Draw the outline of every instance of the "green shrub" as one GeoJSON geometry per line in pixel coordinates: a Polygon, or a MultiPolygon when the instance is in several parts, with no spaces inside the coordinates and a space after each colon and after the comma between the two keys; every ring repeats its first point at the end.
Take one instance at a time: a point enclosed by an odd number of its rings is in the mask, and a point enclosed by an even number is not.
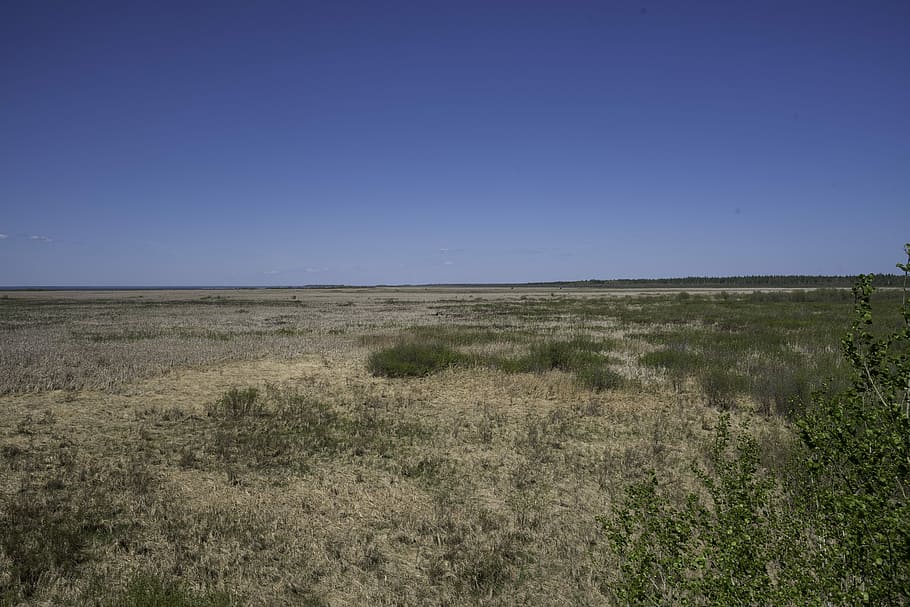
{"type": "MultiPolygon", "coordinates": [[[[721,417],[710,454],[710,467],[698,471],[700,491],[688,494],[683,505],[659,486],[655,472],[649,481],[629,487],[626,499],[608,516],[599,519],[618,558],[619,577],[605,586],[621,603],[630,605],[713,604],[760,605],[910,605],[910,403],[910,301],[901,302],[902,326],[889,333],[874,328],[871,301],[873,276],[860,276],[854,289],[855,319],[841,345],[854,373],[849,387],[837,393],[816,392],[797,424],[801,445],[790,463],[776,478],[759,466],[760,456],[755,442],[746,431],[733,438],[727,417],[721,417]]],[[[908,263],[897,266],[910,275],[910,248],[907,244],[908,263]]]]}
{"type": "Polygon", "coordinates": [[[426,376],[465,361],[466,357],[445,346],[436,344],[403,343],[372,353],[368,360],[368,367],[371,373],[376,376],[397,377],[415,377],[426,376]]]}
{"type": "Polygon", "coordinates": [[[719,605],[782,604],[792,598],[792,588],[777,585],[771,571],[780,571],[789,561],[780,557],[787,544],[779,544],[773,532],[777,526],[773,480],[758,472],[758,450],[755,441],[745,432],[734,438],[730,431],[729,417],[725,414],[719,422],[710,452],[708,470],[696,470],[706,499],[694,493],[689,494],[681,505],[667,492],[661,489],[654,471],[647,480],[628,487],[626,498],[610,517],[600,518],[609,542],[619,556],[619,581],[607,589],[623,605],[719,605]]]}
{"type": "MultiPolygon", "coordinates": [[[[811,488],[801,493],[818,538],[818,549],[826,554],[824,574],[831,584],[826,593],[833,602],[896,605],[910,603],[910,430],[910,301],[905,300],[901,307],[903,327],[879,337],[873,323],[872,297],[872,275],[861,275],[853,290],[856,301],[854,323],[842,342],[845,354],[853,370],[851,385],[840,393],[818,396],[798,424],[801,439],[806,449],[806,466],[798,488],[811,488]]],[[[897,266],[910,274],[910,247],[906,246],[908,262],[897,266]]]]}
{"type": "Polygon", "coordinates": [[[592,358],[590,351],[578,349],[568,342],[547,342],[535,345],[531,349],[530,353],[523,361],[523,367],[530,372],[540,372],[552,370],[572,371],[581,364],[588,364],[592,358]]]}
{"type": "Polygon", "coordinates": [[[426,376],[455,365],[474,365],[491,367],[510,373],[540,373],[552,370],[574,373],[581,384],[596,390],[612,389],[622,385],[622,377],[605,367],[612,360],[602,353],[616,345],[608,340],[579,336],[566,340],[553,340],[534,343],[526,355],[517,357],[507,357],[491,355],[468,355],[452,349],[450,345],[465,345],[495,341],[497,334],[491,331],[462,328],[421,327],[413,330],[414,335],[429,340],[421,342],[406,341],[372,353],[368,359],[368,369],[374,376],[399,377],[417,377],[426,376]]]}

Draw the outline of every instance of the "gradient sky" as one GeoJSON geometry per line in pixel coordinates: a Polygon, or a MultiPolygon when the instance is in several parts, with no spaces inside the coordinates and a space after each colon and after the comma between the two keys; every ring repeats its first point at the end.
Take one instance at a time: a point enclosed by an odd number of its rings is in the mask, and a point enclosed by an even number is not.
{"type": "Polygon", "coordinates": [[[894,272],[910,231],[910,2],[683,1],[599,2],[91,2],[11,0],[0,6],[0,285],[269,285],[527,281],[595,278],[894,272]]]}

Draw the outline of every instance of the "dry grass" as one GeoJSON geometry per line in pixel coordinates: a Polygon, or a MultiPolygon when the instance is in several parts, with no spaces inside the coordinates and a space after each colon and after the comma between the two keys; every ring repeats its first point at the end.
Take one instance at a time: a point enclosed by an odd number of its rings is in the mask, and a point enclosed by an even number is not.
{"type": "MultiPolygon", "coordinates": [[[[223,597],[241,605],[595,605],[608,603],[609,561],[595,517],[609,510],[627,483],[655,467],[684,490],[692,479],[689,470],[717,417],[692,382],[675,385],[636,361],[648,346],[616,321],[581,321],[571,317],[477,319],[473,303],[519,302],[521,297],[549,297],[549,292],[389,290],[83,294],[15,294],[0,305],[0,515],[8,532],[0,538],[0,604],[142,604],[136,596],[166,596],[167,604],[219,604],[223,597]],[[419,327],[479,324],[502,334],[463,345],[463,351],[526,353],[531,337],[558,339],[584,334],[615,341],[616,370],[629,381],[620,390],[592,392],[562,370],[510,374],[485,366],[450,368],[428,377],[390,379],[369,375],[368,353],[419,327]],[[61,546],[58,554],[18,551],[25,540],[33,546],[61,546]]],[[[764,441],[783,441],[787,431],[778,420],[759,418],[754,426],[764,441]]]]}

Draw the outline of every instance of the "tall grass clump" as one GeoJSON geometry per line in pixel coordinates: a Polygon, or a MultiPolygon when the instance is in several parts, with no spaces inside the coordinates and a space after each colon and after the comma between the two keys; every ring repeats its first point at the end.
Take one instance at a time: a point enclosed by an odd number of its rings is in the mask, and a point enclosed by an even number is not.
{"type": "Polygon", "coordinates": [[[452,366],[465,362],[466,357],[446,346],[439,344],[401,343],[394,346],[380,350],[371,354],[368,360],[368,369],[374,376],[397,377],[416,377],[427,376],[452,366]]]}
{"type": "Polygon", "coordinates": [[[343,448],[343,428],[346,422],[326,404],[291,393],[269,388],[261,398],[256,388],[231,388],[211,407],[210,415],[219,421],[211,441],[205,448],[225,463],[262,468],[286,467],[300,471],[306,470],[310,459],[317,454],[331,454],[343,448]]]}
{"type": "Polygon", "coordinates": [[[669,376],[675,390],[679,390],[683,385],[686,379],[695,372],[700,361],[700,357],[683,345],[652,351],[641,356],[639,362],[645,366],[662,370],[669,376]]]}
{"type": "Polygon", "coordinates": [[[649,352],[641,356],[639,360],[641,364],[654,368],[662,369],[673,375],[685,375],[691,373],[697,366],[700,359],[698,355],[686,349],[680,348],[669,348],[649,352]]]}
{"type": "Polygon", "coordinates": [[[792,418],[804,410],[805,405],[810,402],[812,381],[806,368],[798,364],[784,364],[778,363],[761,366],[750,378],[751,382],[750,391],[758,404],[758,410],[765,415],[782,415],[788,418],[792,418]]]}
{"type": "Polygon", "coordinates": [[[608,390],[613,390],[621,388],[625,383],[623,376],[605,366],[591,365],[576,371],[576,378],[580,384],[596,392],[608,390]]]}
{"type": "Polygon", "coordinates": [[[570,372],[600,360],[597,354],[599,348],[593,341],[582,339],[576,339],[569,341],[549,341],[532,346],[529,354],[518,361],[518,367],[525,372],[541,372],[551,370],[558,370],[570,372]]]}
{"type": "Polygon", "coordinates": [[[603,352],[614,347],[613,342],[606,340],[598,340],[585,336],[577,336],[569,340],[550,340],[532,344],[530,350],[526,355],[515,358],[492,359],[489,365],[511,373],[540,373],[556,370],[574,374],[580,384],[596,391],[619,388],[623,383],[623,377],[607,366],[614,360],[603,352]]]}
{"type": "Polygon", "coordinates": [[[263,410],[263,406],[259,397],[259,393],[258,389],[251,387],[241,389],[235,387],[224,393],[221,398],[208,408],[208,413],[213,416],[222,416],[231,419],[240,419],[248,416],[260,414],[263,410]]]}
{"type": "Polygon", "coordinates": [[[741,376],[720,365],[708,365],[699,370],[697,380],[708,405],[712,407],[724,410],[732,409],[736,405],[737,396],[746,389],[746,380],[741,376]]]}

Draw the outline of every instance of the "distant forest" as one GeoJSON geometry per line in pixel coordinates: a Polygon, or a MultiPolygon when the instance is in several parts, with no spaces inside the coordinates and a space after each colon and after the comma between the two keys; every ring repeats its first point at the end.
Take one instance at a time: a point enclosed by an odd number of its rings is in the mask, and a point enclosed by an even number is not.
{"type": "MultiPolygon", "coordinates": [[[[833,276],[811,275],[755,275],[753,276],[665,278],[647,279],[593,279],[577,281],[563,281],[516,283],[438,283],[416,284],[379,284],[374,287],[485,287],[514,288],[519,287],[591,289],[627,289],[670,288],[676,289],[695,288],[765,289],[770,288],[794,289],[801,288],[851,288],[858,278],[854,275],[833,276]]],[[[894,274],[874,274],[873,285],[878,288],[899,288],[904,286],[905,276],[894,274]]],[[[275,288],[373,288],[371,286],[323,285],[305,285],[301,287],[272,287],[275,288]]]]}
{"type": "MultiPolygon", "coordinates": [[[[538,283],[527,283],[528,286],[623,289],[628,288],[728,288],[735,289],[750,288],[850,288],[856,280],[855,276],[765,275],[755,276],[663,278],[655,279],[625,279],[569,281],[538,283]]],[[[904,276],[895,274],[876,274],[873,281],[875,287],[900,287],[904,285],[904,276]]]]}

